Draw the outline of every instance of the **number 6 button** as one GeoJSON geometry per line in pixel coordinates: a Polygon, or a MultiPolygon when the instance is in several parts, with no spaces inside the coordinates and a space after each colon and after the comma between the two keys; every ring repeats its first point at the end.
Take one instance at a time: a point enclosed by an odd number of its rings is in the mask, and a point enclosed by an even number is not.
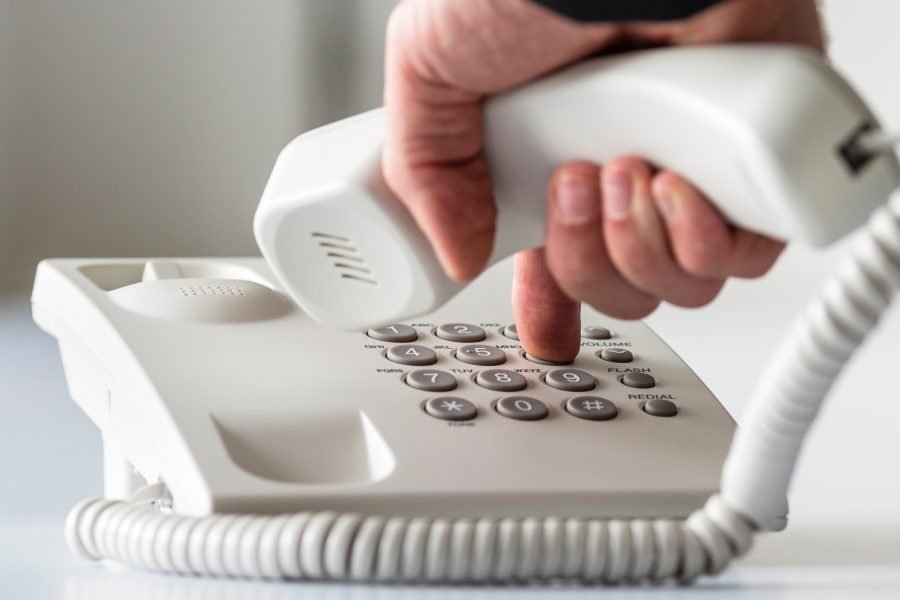
{"type": "Polygon", "coordinates": [[[480,366],[492,366],[502,364],[506,362],[506,356],[503,351],[493,346],[473,344],[462,346],[456,351],[456,358],[467,363],[480,366]]]}
{"type": "Polygon", "coordinates": [[[385,355],[391,361],[402,364],[413,366],[425,366],[433,364],[437,362],[437,358],[436,353],[432,350],[423,346],[417,345],[397,345],[388,349],[385,355]]]}
{"type": "Polygon", "coordinates": [[[587,391],[593,389],[596,385],[596,380],[590,373],[575,369],[556,369],[549,372],[545,377],[545,383],[557,389],[568,391],[587,391]]]}

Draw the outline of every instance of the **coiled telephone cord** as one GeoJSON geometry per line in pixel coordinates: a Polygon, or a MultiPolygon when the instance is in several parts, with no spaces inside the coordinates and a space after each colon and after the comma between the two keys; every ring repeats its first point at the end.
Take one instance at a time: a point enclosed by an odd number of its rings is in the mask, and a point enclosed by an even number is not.
{"type": "Polygon", "coordinates": [[[889,203],[874,214],[858,240],[778,352],[750,404],[743,427],[737,432],[723,470],[721,492],[685,520],[507,519],[388,518],[331,512],[304,512],[285,516],[216,515],[200,518],[169,515],[139,497],[160,491],[152,486],[132,501],[86,499],[72,510],[67,521],[67,537],[72,548],[90,559],[110,558],[145,569],[176,573],[257,578],[432,582],[482,582],[572,579],[608,583],[675,580],[686,581],[719,571],[750,548],[755,530],[780,514],[802,443],[828,391],[848,360],[879,321],[900,285],[900,194],[895,194],[889,203]]]}

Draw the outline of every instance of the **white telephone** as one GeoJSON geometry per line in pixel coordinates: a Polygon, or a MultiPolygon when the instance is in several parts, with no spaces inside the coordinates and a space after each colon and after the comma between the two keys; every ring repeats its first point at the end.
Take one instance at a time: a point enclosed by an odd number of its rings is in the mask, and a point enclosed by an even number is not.
{"type": "MultiPolygon", "coordinates": [[[[104,434],[107,498],[85,500],[71,512],[66,531],[72,548],[93,559],[108,557],[155,570],[249,577],[410,581],[494,581],[572,578],[595,582],[688,579],[717,571],[749,549],[754,531],[784,526],[787,487],[804,436],[836,374],[877,321],[900,282],[900,200],[877,210],[854,252],[780,352],[729,448],[734,426],[720,405],[675,354],[642,324],[615,321],[584,308],[582,349],[572,365],[548,365],[523,354],[507,306],[508,265],[497,265],[462,293],[440,272],[431,249],[379,177],[380,114],[371,113],[301,136],[281,155],[260,207],[255,227],[268,267],[259,259],[50,260],[40,264],[33,297],[35,320],[59,340],[71,394],[104,434]],[[132,468],[151,484],[135,492],[132,468]],[[326,329],[309,316],[355,332],[326,329]]],[[[878,125],[859,98],[816,56],[796,49],[754,46],[655,51],[586,63],[491,101],[487,109],[488,145],[500,211],[497,257],[540,243],[544,183],[554,165],[574,157],[597,160],[632,151],[679,170],[710,194],[734,222],[788,238],[824,244],[861,223],[900,183],[897,159],[872,140],[878,125]],[[596,133],[571,129],[596,117],[596,133]]]]}

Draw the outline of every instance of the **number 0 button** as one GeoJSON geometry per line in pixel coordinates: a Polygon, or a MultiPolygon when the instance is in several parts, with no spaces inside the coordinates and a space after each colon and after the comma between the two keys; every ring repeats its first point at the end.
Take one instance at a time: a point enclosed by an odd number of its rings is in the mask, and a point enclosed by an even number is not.
{"type": "Polygon", "coordinates": [[[423,346],[415,345],[395,345],[388,349],[385,355],[391,361],[402,364],[413,366],[425,366],[433,364],[437,362],[437,354],[432,350],[423,346]]]}
{"type": "Polygon", "coordinates": [[[440,392],[454,390],[457,386],[457,381],[452,375],[444,371],[424,369],[420,369],[408,373],[405,379],[406,383],[412,387],[422,390],[440,392]]]}
{"type": "Polygon", "coordinates": [[[513,396],[500,399],[494,406],[498,413],[505,417],[518,420],[533,421],[540,420],[546,418],[548,414],[548,410],[545,404],[540,401],[533,398],[522,396],[513,396]]]}
{"type": "Polygon", "coordinates": [[[474,325],[463,323],[450,323],[440,325],[436,330],[436,335],[443,339],[454,342],[476,342],[483,341],[486,337],[485,331],[480,327],[474,325]]]}
{"type": "Polygon", "coordinates": [[[520,391],[526,387],[527,383],[525,378],[520,374],[513,371],[498,369],[490,369],[479,372],[476,378],[476,383],[481,386],[492,390],[504,392],[520,391]]]}
{"type": "Polygon", "coordinates": [[[473,344],[462,346],[456,351],[456,358],[467,363],[480,366],[493,366],[502,364],[506,362],[506,356],[503,351],[493,346],[473,344]]]}
{"type": "Polygon", "coordinates": [[[596,380],[590,373],[575,369],[556,369],[549,372],[545,377],[545,382],[549,385],[555,388],[567,391],[587,391],[593,389],[596,385],[596,380]]]}

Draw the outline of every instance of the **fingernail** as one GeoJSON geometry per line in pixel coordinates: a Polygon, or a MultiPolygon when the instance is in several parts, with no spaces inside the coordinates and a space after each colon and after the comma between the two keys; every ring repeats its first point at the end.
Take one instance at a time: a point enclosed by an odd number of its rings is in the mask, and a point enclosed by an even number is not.
{"type": "Polygon", "coordinates": [[[632,184],[630,176],[626,173],[619,171],[614,171],[603,175],[603,200],[604,210],[607,218],[616,221],[620,221],[625,219],[629,216],[631,211],[632,191],[632,184]]]}
{"type": "Polygon", "coordinates": [[[597,215],[600,209],[600,195],[597,183],[591,178],[563,175],[557,184],[556,191],[556,205],[558,216],[563,223],[569,225],[581,224],[591,219],[597,215]]]}
{"type": "Polygon", "coordinates": [[[675,203],[671,194],[667,190],[662,192],[658,192],[655,196],[655,201],[657,208],[663,219],[667,224],[673,221],[675,214],[675,203]]]}

